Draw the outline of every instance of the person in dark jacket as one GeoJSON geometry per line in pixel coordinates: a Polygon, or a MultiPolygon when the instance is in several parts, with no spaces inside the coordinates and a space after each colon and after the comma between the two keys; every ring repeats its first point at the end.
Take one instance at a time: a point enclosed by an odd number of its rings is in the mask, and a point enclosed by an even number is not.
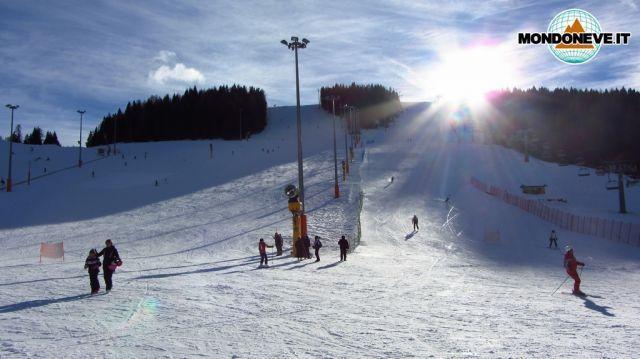
{"type": "Polygon", "coordinates": [[[586,295],[580,290],[581,281],[577,272],[577,267],[586,265],[581,262],[577,261],[574,255],[573,250],[571,246],[566,246],[565,251],[564,262],[564,266],[568,275],[574,280],[574,285],[573,294],[575,295],[582,296],[586,295]]]}
{"type": "Polygon", "coordinates": [[[97,257],[103,256],[103,274],[105,282],[106,287],[106,291],[109,292],[112,288],[112,276],[116,268],[110,267],[113,265],[120,266],[122,263],[117,250],[110,239],[107,239],[105,242],[106,247],[97,253],[97,257]]]}
{"type": "Polygon", "coordinates": [[[339,239],[338,244],[340,248],[340,261],[346,261],[347,259],[347,252],[349,248],[349,243],[346,239],[344,235],[342,235],[340,241],[339,239]]]}
{"type": "Polygon", "coordinates": [[[319,251],[322,246],[322,243],[319,236],[316,235],[314,238],[314,242],[313,247],[315,251],[316,261],[316,262],[320,262],[319,251]]]}
{"type": "Polygon", "coordinates": [[[311,243],[310,239],[307,234],[301,238],[304,240],[304,257],[308,259],[311,259],[311,255],[310,251],[311,243]]]}
{"type": "Polygon", "coordinates": [[[417,215],[414,214],[413,218],[412,219],[413,229],[414,231],[419,230],[418,219],[417,215]]]}
{"type": "Polygon", "coordinates": [[[296,256],[298,259],[298,261],[301,261],[304,257],[305,259],[304,250],[304,241],[301,239],[303,238],[297,238],[299,239],[295,242],[296,256]]]}
{"type": "Polygon", "coordinates": [[[99,270],[101,263],[97,256],[97,252],[95,249],[91,249],[88,256],[85,261],[85,265],[84,268],[88,270],[90,281],[91,290],[91,294],[95,294],[99,292],[100,286],[98,278],[99,270]]]}
{"type": "Polygon", "coordinates": [[[283,251],[283,239],[281,234],[280,234],[276,231],[273,238],[274,238],[275,245],[276,249],[276,256],[278,256],[282,255],[283,251]]]}
{"type": "Polygon", "coordinates": [[[555,231],[556,230],[552,230],[549,239],[549,248],[551,248],[553,243],[555,246],[555,248],[558,248],[557,239],[557,235],[555,231]]]}

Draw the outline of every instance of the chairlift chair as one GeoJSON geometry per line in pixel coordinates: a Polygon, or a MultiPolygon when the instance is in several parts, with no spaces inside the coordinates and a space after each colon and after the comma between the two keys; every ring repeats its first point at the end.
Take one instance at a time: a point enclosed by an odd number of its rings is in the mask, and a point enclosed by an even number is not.
{"type": "Polygon", "coordinates": [[[619,189],[618,182],[615,180],[609,180],[606,184],[606,189],[609,190],[617,190],[619,189]]]}

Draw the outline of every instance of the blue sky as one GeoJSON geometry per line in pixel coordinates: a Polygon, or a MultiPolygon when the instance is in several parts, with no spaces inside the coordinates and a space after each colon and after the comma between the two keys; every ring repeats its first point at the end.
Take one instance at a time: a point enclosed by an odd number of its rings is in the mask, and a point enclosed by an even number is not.
{"type": "MultiPolygon", "coordinates": [[[[640,33],[640,4],[636,1],[398,1],[394,0],[378,1],[199,1],[64,1],[54,2],[21,0],[0,2],[0,101],[21,105],[15,120],[26,130],[36,126],[57,131],[64,145],[73,145],[77,142],[78,124],[77,109],[87,109],[85,128],[94,128],[104,115],[126,105],[131,100],[184,91],[189,86],[205,87],[235,83],[258,86],[266,90],[269,106],[295,104],[293,56],[279,41],[294,35],[307,38],[312,42],[300,54],[302,103],[317,103],[318,88],[336,83],[375,82],[394,87],[405,101],[430,100],[440,93],[435,78],[447,53],[484,43],[499,49],[501,58],[517,75],[507,79],[509,86],[570,86],[584,88],[640,87],[640,49],[635,36],[640,33]],[[555,14],[569,8],[579,8],[592,12],[606,32],[632,32],[629,46],[603,47],[593,61],[579,66],[570,66],[557,61],[544,46],[517,45],[517,32],[544,31],[555,14]]],[[[0,136],[9,134],[7,109],[0,117],[0,136]]]]}

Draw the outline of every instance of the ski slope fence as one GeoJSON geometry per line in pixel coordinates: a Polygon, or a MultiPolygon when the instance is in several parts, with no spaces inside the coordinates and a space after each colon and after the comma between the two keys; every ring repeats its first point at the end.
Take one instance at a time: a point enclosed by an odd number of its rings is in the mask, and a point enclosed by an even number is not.
{"type": "Polygon", "coordinates": [[[506,203],[519,208],[544,220],[552,223],[563,229],[577,233],[584,234],[613,241],[620,242],[640,246],[640,224],[588,216],[577,215],[572,213],[548,206],[540,200],[527,199],[507,191],[499,187],[487,184],[472,176],[471,183],[473,187],[499,199],[506,203]]]}

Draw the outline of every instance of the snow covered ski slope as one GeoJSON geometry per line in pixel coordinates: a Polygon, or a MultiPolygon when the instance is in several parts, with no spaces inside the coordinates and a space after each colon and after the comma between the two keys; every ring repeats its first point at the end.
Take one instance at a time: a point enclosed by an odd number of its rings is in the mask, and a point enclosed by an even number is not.
{"type": "MultiPolygon", "coordinates": [[[[314,107],[304,107],[305,174],[311,234],[320,234],[324,241],[320,263],[270,255],[269,269],[258,269],[257,242],[261,236],[269,243],[276,228],[290,241],[290,218],[281,188],[296,180],[294,108],[270,109],[270,125],[265,132],[244,143],[213,141],[216,157],[208,160],[208,141],[121,145],[126,158],[110,158],[45,179],[1,196],[0,271],[0,357],[130,357],[426,357],[634,357],[640,350],[638,339],[640,248],[558,230],[560,246],[571,243],[579,260],[585,262],[582,287],[591,297],[571,297],[568,283],[554,295],[549,295],[565,279],[561,251],[546,248],[551,225],[474,189],[469,183],[470,175],[504,187],[519,185],[519,181],[543,181],[578,208],[599,213],[608,211],[610,191],[595,199],[596,179],[587,179],[582,191],[575,189],[576,176],[570,170],[534,160],[535,172],[526,168],[516,153],[498,147],[448,141],[447,126],[423,104],[409,107],[389,130],[368,131],[340,200],[333,200],[333,158],[329,116],[314,107]],[[125,263],[114,276],[113,292],[88,298],[88,277],[81,267],[89,248],[100,247],[106,238],[113,239],[125,263]],[[362,244],[343,262],[339,262],[336,242],[340,234],[354,235],[359,190],[365,193],[362,215],[362,244]],[[66,262],[36,263],[39,242],[65,240],[66,262]],[[412,231],[411,216],[418,215],[420,230],[412,231]],[[499,232],[499,238],[485,238],[486,231],[499,232]]],[[[631,210],[640,208],[639,193],[632,188],[627,202],[631,210]]],[[[62,148],[60,158],[72,160],[74,152],[62,148]]]]}

